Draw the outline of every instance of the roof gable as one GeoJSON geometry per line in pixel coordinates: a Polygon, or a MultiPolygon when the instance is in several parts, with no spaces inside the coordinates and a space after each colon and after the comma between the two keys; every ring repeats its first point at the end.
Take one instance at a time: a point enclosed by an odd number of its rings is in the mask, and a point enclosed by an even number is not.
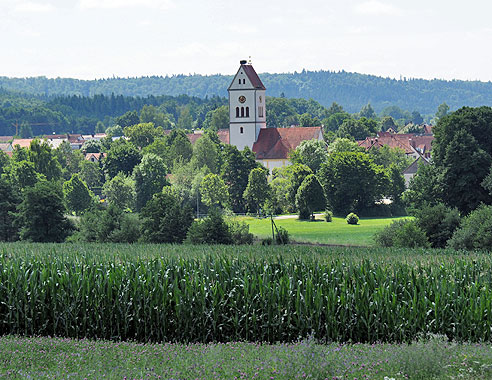
{"type": "Polygon", "coordinates": [[[251,64],[244,64],[242,63],[239,68],[230,85],[227,90],[243,89],[241,90],[266,90],[261,80],[255,70],[251,64]],[[242,78],[246,79],[246,84],[239,84],[238,78],[242,78]]]}

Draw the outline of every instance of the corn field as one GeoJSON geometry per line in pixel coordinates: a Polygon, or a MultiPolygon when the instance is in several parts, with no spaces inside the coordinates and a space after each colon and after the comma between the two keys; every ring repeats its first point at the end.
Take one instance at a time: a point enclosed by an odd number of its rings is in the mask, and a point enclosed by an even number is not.
{"type": "Polygon", "coordinates": [[[84,244],[79,245],[0,244],[0,334],[33,335],[160,342],[217,342],[240,341],[291,342],[311,335],[320,340],[342,342],[409,342],[422,333],[442,334],[459,341],[491,341],[492,321],[492,259],[486,254],[465,254],[452,251],[421,251],[376,249],[335,249],[304,247],[207,247],[151,245],[84,244]]]}

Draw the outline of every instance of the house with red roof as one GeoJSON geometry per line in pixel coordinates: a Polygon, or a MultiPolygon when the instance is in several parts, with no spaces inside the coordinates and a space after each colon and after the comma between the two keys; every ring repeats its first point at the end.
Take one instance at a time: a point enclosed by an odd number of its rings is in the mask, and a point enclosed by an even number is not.
{"type": "Polygon", "coordinates": [[[376,137],[368,137],[364,140],[358,141],[359,146],[363,147],[367,150],[374,148],[378,149],[383,146],[387,145],[391,148],[399,148],[403,150],[407,156],[417,159],[421,156],[427,160],[430,159],[433,139],[434,139],[434,135],[419,135],[411,133],[407,134],[398,134],[385,131],[387,132],[378,132],[376,137]]]}

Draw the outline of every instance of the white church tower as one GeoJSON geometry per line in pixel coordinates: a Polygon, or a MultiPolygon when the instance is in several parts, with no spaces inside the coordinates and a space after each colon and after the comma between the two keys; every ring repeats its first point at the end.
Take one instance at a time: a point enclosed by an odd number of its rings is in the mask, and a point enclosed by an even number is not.
{"type": "Polygon", "coordinates": [[[229,141],[231,145],[235,145],[239,150],[243,150],[247,146],[251,149],[253,145],[257,140],[261,129],[266,127],[266,104],[265,93],[266,89],[257,74],[252,65],[245,60],[241,60],[239,69],[228,89],[229,97],[230,124],[229,129],[229,141]]]}

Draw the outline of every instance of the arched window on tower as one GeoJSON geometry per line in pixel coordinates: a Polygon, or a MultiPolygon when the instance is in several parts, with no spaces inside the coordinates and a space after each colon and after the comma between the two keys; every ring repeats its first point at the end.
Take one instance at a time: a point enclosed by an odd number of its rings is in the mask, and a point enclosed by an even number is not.
{"type": "Polygon", "coordinates": [[[236,107],[236,118],[240,117],[239,116],[239,107],[236,107]]]}
{"type": "Polygon", "coordinates": [[[246,117],[249,117],[249,107],[246,107],[246,117]]]}
{"type": "Polygon", "coordinates": [[[241,117],[244,117],[245,114],[244,113],[245,109],[244,111],[244,107],[241,107],[241,117]]]}
{"type": "Polygon", "coordinates": [[[241,84],[241,79],[239,79],[239,84],[241,84]]]}
{"type": "Polygon", "coordinates": [[[240,127],[240,134],[243,134],[244,132],[244,131],[243,127],[240,127]]]}

